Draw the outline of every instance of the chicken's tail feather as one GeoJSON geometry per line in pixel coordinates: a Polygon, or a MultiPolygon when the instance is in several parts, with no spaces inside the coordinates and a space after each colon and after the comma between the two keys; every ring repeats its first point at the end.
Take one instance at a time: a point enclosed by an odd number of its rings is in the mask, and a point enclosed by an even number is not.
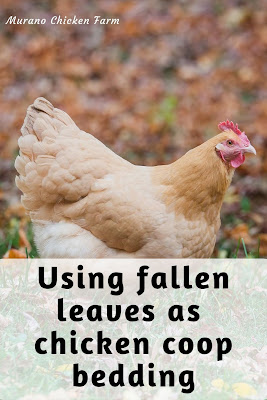
{"type": "Polygon", "coordinates": [[[20,151],[15,163],[15,167],[20,175],[16,177],[16,183],[19,189],[23,192],[22,201],[28,211],[32,211],[39,208],[43,200],[47,200],[47,203],[58,200],[58,195],[48,194],[42,188],[42,182],[45,178],[51,166],[54,162],[55,156],[59,150],[58,146],[55,142],[55,139],[61,130],[72,126],[77,128],[75,124],[69,116],[64,112],[53,107],[52,103],[41,97],[36,99],[32,105],[28,107],[26,116],[21,131],[22,135],[18,141],[20,151]]]}
{"type": "Polygon", "coordinates": [[[24,123],[21,129],[21,132],[23,136],[30,134],[34,134],[33,126],[40,112],[42,112],[52,117],[53,117],[54,112],[54,108],[52,104],[50,102],[45,99],[41,97],[40,97],[35,100],[33,104],[28,107],[26,116],[24,122],[24,123]]]}
{"type": "Polygon", "coordinates": [[[56,128],[64,126],[76,126],[72,119],[70,118],[68,114],[63,111],[56,108],[47,100],[44,98],[40,97],[35,100],[33,104],[28,107],[26,116],[21,131],[23,136],[30,134],[37,134],[38,139],[42,141],[42,137],[38,137],[38,133],[43,129],[51,127],[56,128]],[[42,124],[39,120],[43,121],[42,124]],[[35,129],[36,126],[37,132],[35,129]]]}

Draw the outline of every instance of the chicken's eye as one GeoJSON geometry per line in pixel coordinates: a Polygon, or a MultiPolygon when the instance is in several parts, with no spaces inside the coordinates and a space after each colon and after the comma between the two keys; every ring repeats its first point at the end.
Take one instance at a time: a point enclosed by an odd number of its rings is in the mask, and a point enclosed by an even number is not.
{"type": "Polygon", "coordinates": [[[233,146],[233,143],[230,139],[229,141],[228,139],[227,144],[231,146],[232,144],[233,146]]]}

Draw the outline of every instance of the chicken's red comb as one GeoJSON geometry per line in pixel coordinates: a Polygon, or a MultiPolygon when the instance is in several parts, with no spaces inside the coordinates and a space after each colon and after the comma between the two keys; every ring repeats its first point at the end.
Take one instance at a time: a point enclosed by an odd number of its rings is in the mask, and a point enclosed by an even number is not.
{"type": "Polygon", "coordinates": [[[228,120],[225,122],[226,121],[219,123],[218,128],[223,131],[230,129],[231,130],[238,135],[240,135],[245,132],[243,132],[238,128],[238,124],[236,123],[235,125],[231,120],[231,122],[228,120]]]}
{"type": "Polygon", "coordinates": [[[223,131],[230,129],[231,130],[238,135],[239,135],[241,140],[246,146],[250,144],[249,140],[245,134],[245,132],[240,132],[242,131],[238,128],[238,124],[234,124],[231,120],[231,123],[228,119],[225,123],[225,121],[220,123],[218,126],[219,129],[223,131]]]}

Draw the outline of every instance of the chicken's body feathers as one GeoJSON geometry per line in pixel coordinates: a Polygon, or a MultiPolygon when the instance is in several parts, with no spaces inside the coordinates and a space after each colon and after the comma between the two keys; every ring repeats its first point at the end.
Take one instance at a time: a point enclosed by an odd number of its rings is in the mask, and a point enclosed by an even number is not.
{"type": "Polygon", "coordinates": [[[198,154],[189,152],[175,163],[167,166],[149,167],[135,166],[115,154],[102,143],[91,135],[80,130],[66,113],[54,108],[47,100],[39,98],[28,109],[22,131],[22,136],[19,140],[20,154],[16,161],[16,167],[20,175],[16,181],[18,187],[23,191],[22,201],[33,221],[37,246],[42,257],[83,257],[87,258],[114,257],[170,258],[175,257],[210,257],[214,247],[216,236],[220,223],[219,213],[224,194],[231,180],[233,170],[227,170],[213,151],[211,155],[206,155],[206,143],[199,147],[198,154]],[[207,166],[201,164],[198,157],[208,157],[207,166]]]}

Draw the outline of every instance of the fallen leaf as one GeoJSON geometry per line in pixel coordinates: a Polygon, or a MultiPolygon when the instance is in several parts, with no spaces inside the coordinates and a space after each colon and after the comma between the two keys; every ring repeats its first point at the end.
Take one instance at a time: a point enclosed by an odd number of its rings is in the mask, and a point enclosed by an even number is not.
{"type": "Polygon", "coordinates": [[[21,258],[25,259],[27,258],[25,252],[23,253],[22,251],[15,249],[11,248],[13,249],[8,250],[3,257],[4,259],[13,258],[17,258],[15,259],[21,258]]]}
{"type": "Polygon", "coordinates": [[[267,233],[264,233],[259,235],[260,247],[260,256],[262,257],[267,255],[267,233]]]}
{"type": "Polygon", "coordinates": [[[244,223],[242,223],[231,229],[226,229],[225,231],[228,237],[229,237],[237,241],[243,238],[246,245],[248,245],[252,243],[253,241],[251,235],[250,236],[248,225],[244,223]]]}
{"type": "Polygon", "coordinates": [[[224,381],[222,379],[218,378],[219,379],[216,379],[211,382],[212,386],[218,389],[222,389],[224,386],[224,381]]]}
{"type": "Polygon", "coordinates": [[[239,396],[243,398],[245,398],[256,395],[257,392],[256,391],[252,386],[246,383],[242,383],[242,382],[240,383],[236,383],[232,385],[234,392],[239,396]]]}
{"type": "Polygon", "coordinates": [[[62,372],[71,371],[73,369],[73,365],[71,364],[65,364],[58,366],[55,370],[58,372],[62,372]]]}
{"type": "Polygon", "coordinates": [[[26,236],[25,232],[21,229],[19,229],[19,247],[25,248],[25,247],[29,250],[27,251],[31,251],[31,246],[26,236]]]}

